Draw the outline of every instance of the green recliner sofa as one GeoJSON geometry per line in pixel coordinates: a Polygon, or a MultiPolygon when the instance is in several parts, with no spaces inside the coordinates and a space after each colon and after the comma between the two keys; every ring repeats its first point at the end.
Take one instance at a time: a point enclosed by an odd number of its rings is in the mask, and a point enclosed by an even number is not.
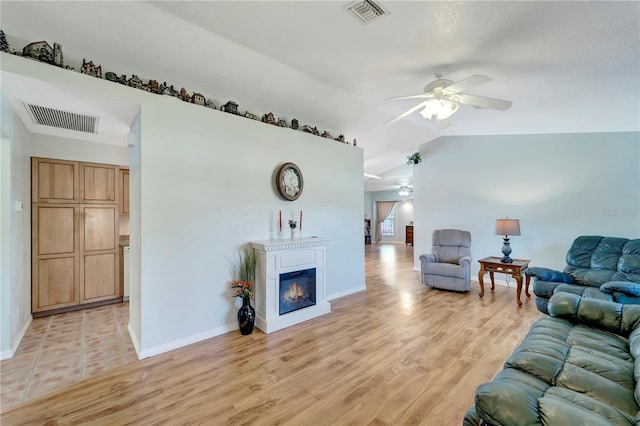
{"type": "Polygon", "coordinates": [[[533,291],[536,297],[535,302],[538,309],[543,313],[547,313],[547,304],[550,297],[554,294],[560,292],[574,293],[586,297],[612,301],[627,304],[640,304],[640,239],[632,239],[598,236],[581,236],[575,239],[567,253],[566,260],[567,265],[563,272],[541,267],[529,267],[525,273],[533,278],[533,291]]]}
{"type": "Polygon", "coordinates": [[[463,420],[463,426],[494,425],[516,426],[521,425],[636,425],[640,423],[640,387],[637,381],[640,376],[640,305],[627,305],[560,292],[552,296],[548,304],[549,315],[533,324],[528,334],[506,362],[502,371],[490,382],[478,386],[475,402],[463,420]]]}

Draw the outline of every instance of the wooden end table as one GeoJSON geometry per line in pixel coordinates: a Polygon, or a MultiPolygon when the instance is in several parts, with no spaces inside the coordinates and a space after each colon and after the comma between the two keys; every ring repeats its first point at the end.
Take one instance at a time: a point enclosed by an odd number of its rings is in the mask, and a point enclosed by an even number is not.
{"type": "MultiPolygon", "coordinates": [[[[484,296],[484,285],[483,278],[485,273],[488,272],[491,280],[491,290],[495,290],[494,273],[500,273],[509,274],[516,280],[517,286],[517,304],[521,307],[522,276],[527,269],[530,262],[530,260],[522,259],[513,259],[513,263],[502,263],[499,257],[490,256],[479,260],[480,266],[478,277],[480,288],[480,297],[484,296]]],[[[530,297],[529,289],[530,277],[526,275],[525,282],[525,293],[527,297],[530,297]]]]}

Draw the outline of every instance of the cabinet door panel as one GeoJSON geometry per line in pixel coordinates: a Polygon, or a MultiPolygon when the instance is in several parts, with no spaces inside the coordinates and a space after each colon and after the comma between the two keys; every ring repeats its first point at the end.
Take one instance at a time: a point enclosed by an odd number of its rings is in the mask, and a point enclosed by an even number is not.
{"type": "Polygon", "coordinates": [[[58,255],[68,253],[73,253],[76,248],[75,242],[76,238],[74,223],[75,223],[75,208],[70,205],[54,205],[38,204],[34,206],[36,210],[34,216],[37,226],[37,255],[58,255]]]}
{"type": "Polygon", "coordinates": [[[84,252],[88,252],[102,250],[117,250],[117,240],[118,230],[117,225],[118,215],[116,206],[85,206],[83,209],[84,214],[83,227],[84,252]]]}
{"type": "Polygon", "coordinates": [[[68,306],[79,304],[79,293],[75,290],[77,277],[76,274],[75,256],[57,258],[41,259],[37,261],[37,277],[38,287],[36,290],[37,299],[34,297],[34,311],[38,311],[58,308],[68,306]]]}
{"type": "Polygon", "coordinates": [[[67,161],[32,158],[32,202],[39,202],[44,201],[51,202],[77,202],[78,188],[78,163],[67,161]]]}
{"type": "Polygon", "coordinates": [[[116,185],[118,174],[117,175],[118,168],[113,166],[82,163],[82,202],[99,202],[103,203],[108,202],[118,203],[116,185]]]}
{"type": "Polygon", "coordinates": [[[129,170],[125,170],[121,169],[121,177],[122,175],[121,184],[121,196],[122,200],[121,205],[121,215],[130,215],[130,206],[129,183],[129,170]]]}
{"type": "Polygon", "coordinates": [[[84,256],[84,302],[90,302],[98,298],[109,298],[116,297],[119,292],[117,287],[116,274],[116,253],[106,253],[108,254],[89,255],[84,256]]]}

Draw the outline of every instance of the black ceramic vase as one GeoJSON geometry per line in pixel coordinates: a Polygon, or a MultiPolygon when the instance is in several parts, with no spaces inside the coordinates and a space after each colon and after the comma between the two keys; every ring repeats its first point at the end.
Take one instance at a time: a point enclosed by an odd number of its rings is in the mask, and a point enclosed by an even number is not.
{"type": "Polygon", "coordinates": [[[243,297],[243,303],[242,307],[238,310],[238,318],[239,328],[242,335],[248,335],[252,333],[254,327],[255,319],[255,312],[254,308],[250,305],[250,297],[243,297]]]}

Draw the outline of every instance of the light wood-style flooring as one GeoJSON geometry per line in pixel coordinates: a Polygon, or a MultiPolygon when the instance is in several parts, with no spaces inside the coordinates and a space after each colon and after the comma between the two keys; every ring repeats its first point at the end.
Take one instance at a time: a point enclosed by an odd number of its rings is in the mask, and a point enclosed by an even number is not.
{"type": "Polygon", "coordinates": [[[475,282],[471,292],[463,294],[429,289],[420,283],[419,273],[413,270],[413,248],[394,244],[366,245],[366,291],[332,301],[332,313],[269,335],[256,330],[249,337],[234,332],[105,372],[62,390],[42,396],[3,413],[0,419],[2,426],[24,424],[190,424],[385,425],[421,424],[428,425],[459,425],[472,403],[476,387],[493,377],[535,320],[542,316],[536,309],[533,299],[523,298],[523,308],[516,307],[515,288],[498,286],[480,299],[478,286],[475,282]]]}

